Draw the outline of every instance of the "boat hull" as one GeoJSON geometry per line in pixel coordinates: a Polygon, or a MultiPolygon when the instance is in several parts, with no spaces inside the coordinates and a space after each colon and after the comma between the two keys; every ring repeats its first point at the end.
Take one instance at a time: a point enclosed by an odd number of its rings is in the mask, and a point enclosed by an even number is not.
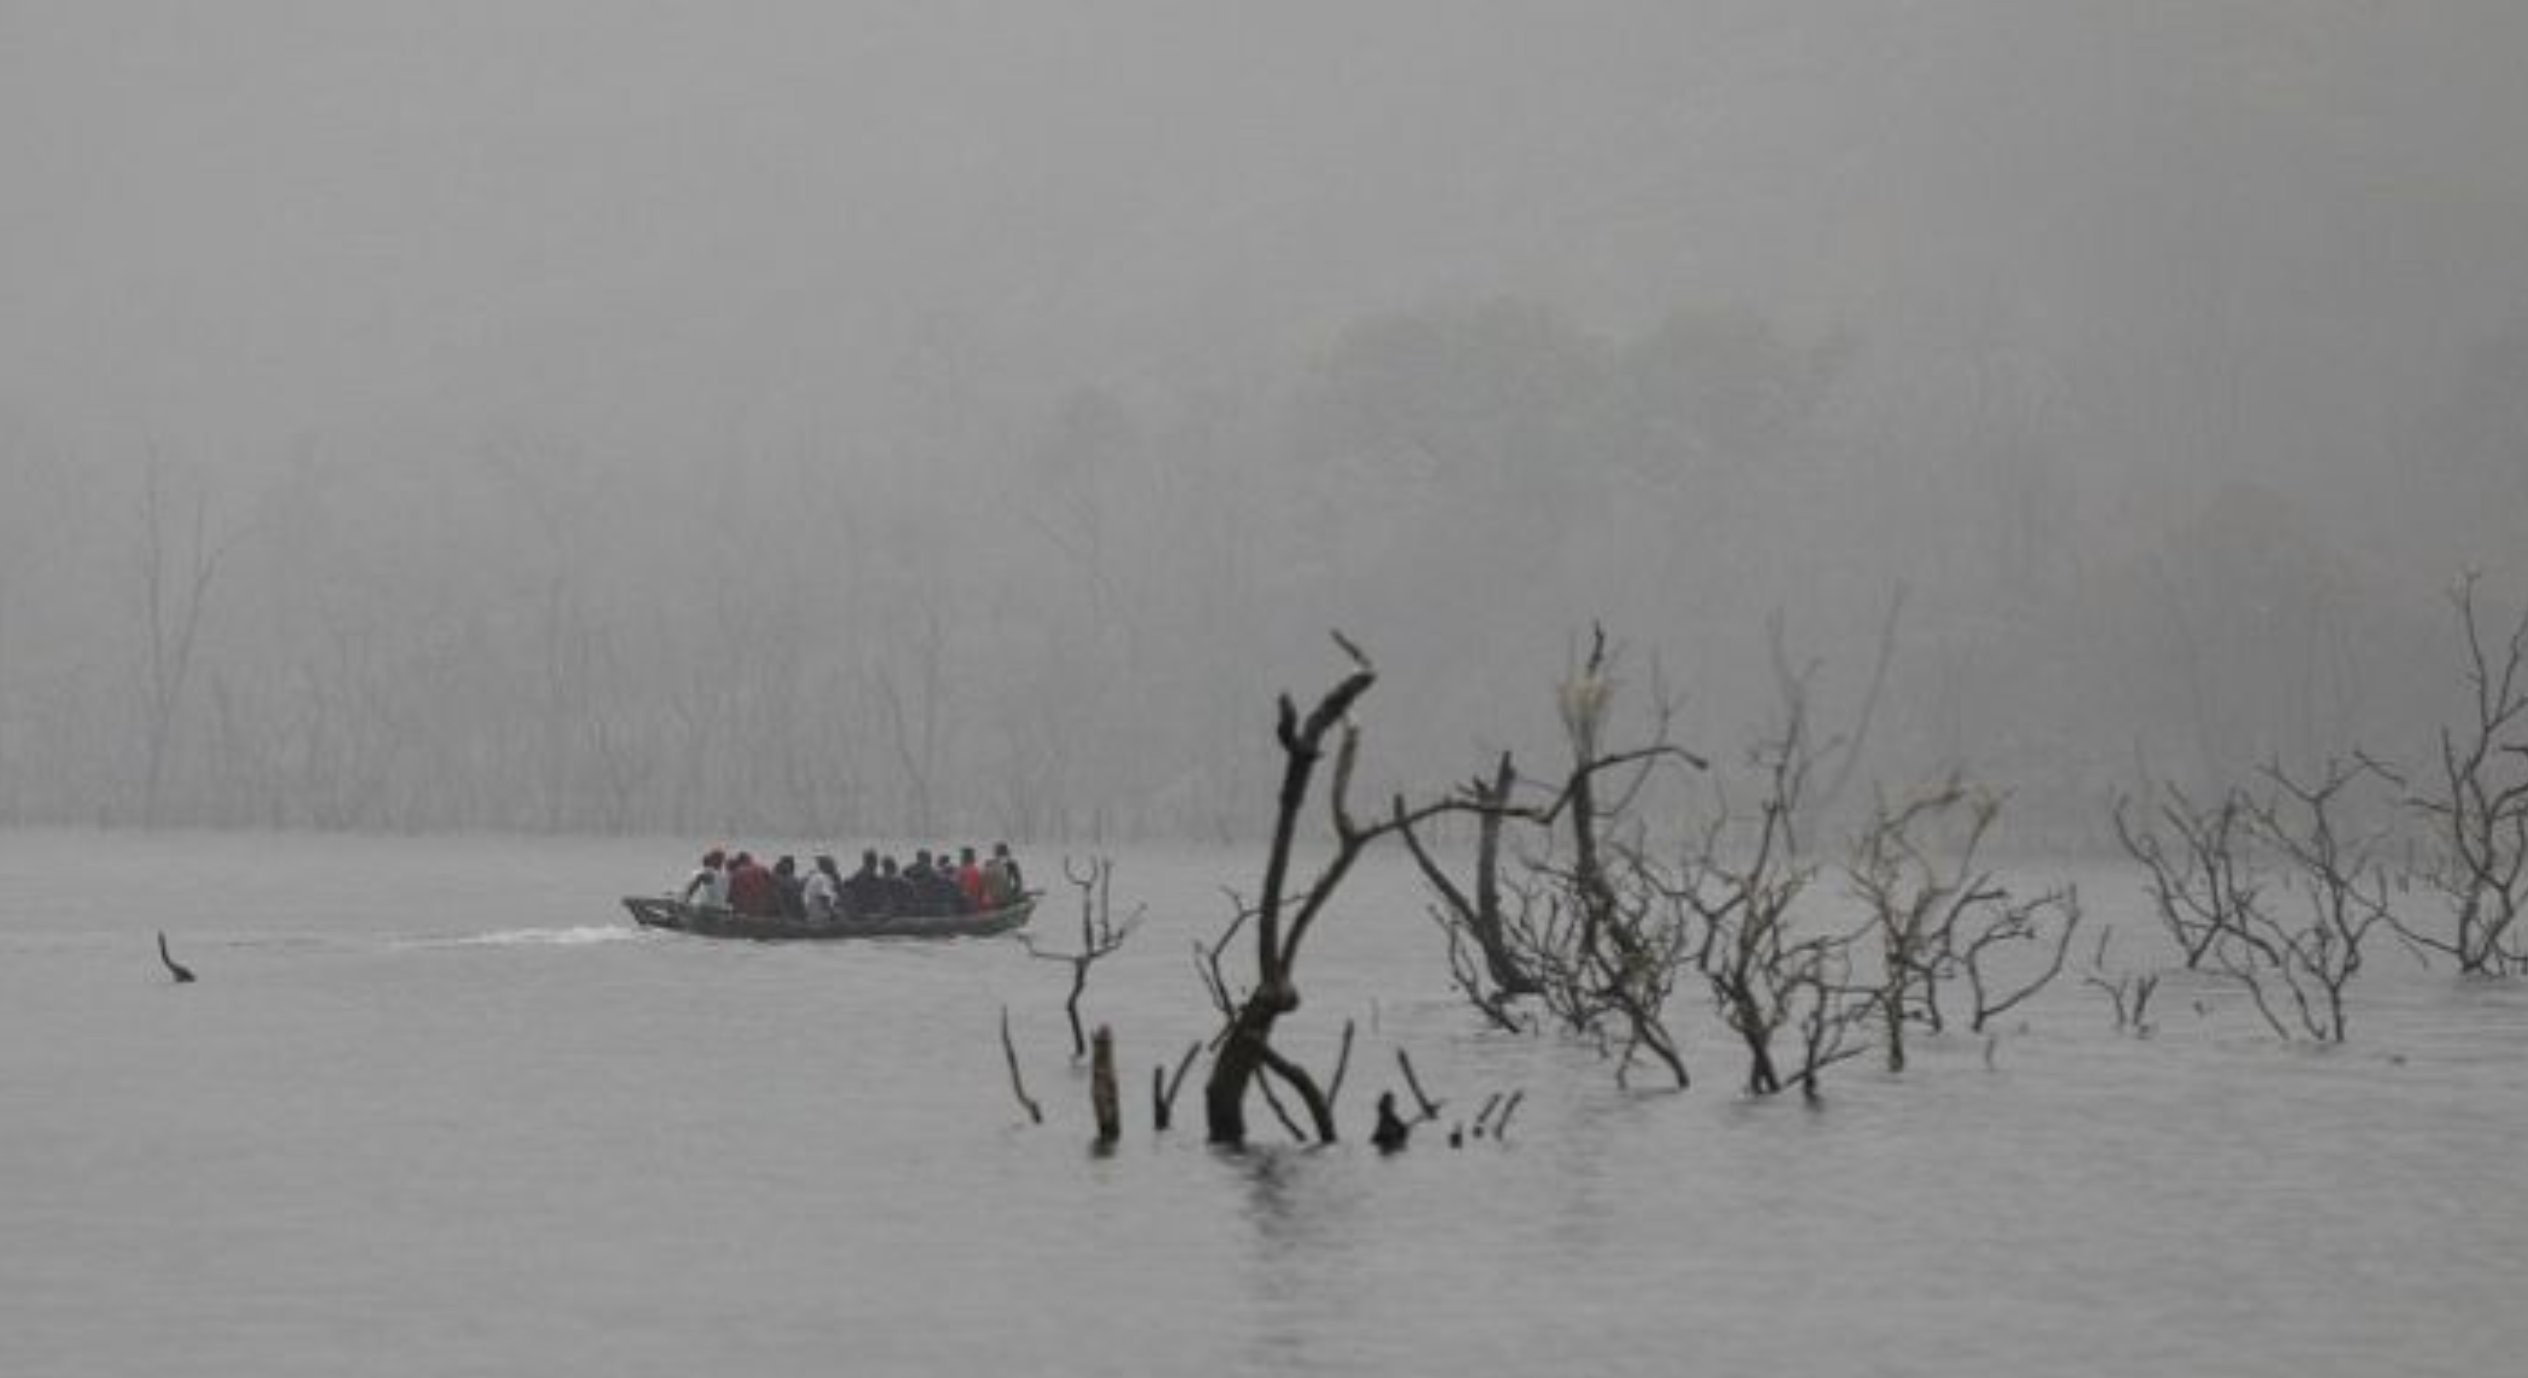
{"type": "Polygon", "coordinates": [[[1010,905],[978,913],[935,916],[889,916],[822,923],[808,920],[741,915],[725,909],[696,908],[667,897],[626,896],[622,903],[641,926],[687,933],[695,936],[760,941],[820,941],[876,937],[923,938],[983,937],[1016,931],[1028,921],[1036,904],[1035,894],[1010,905]]]}

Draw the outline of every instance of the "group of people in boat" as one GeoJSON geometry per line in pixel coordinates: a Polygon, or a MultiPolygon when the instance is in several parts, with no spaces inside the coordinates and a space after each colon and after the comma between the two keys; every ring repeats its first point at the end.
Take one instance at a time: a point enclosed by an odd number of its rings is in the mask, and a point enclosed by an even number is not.
{"type": "Polygon", "coordinates": [[[855,872],[841,873],[832,854],[817,854],[803,872],[792,855],[781,855],[768,866],[746,851],[711,848],[677,894],[680,901],[695,908],[722,909],[744,916],[830,923],[901,917],[944,917],[998,910],[1026,896],[1024,877],[1006,842],[994,844],[989,858],[978,860],[975,847],[964,847],[951,859],[946,848],[918,850],[913,860],[900,866],[895,856],[865,849],[855,872]]]}

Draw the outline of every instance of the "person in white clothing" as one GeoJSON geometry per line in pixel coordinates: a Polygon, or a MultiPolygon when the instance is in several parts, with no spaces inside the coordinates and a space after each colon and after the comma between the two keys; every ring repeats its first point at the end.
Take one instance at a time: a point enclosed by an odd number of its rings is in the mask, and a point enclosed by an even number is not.
{"type": "Polygon", "coordinates": [[[725,867],[725,854],[721,849],[715,848],[705,854],[698,869],[689,877],[678,896],[682,903],[695,908],[724,909],[728,907],[727,874],[725,867]]]}
{"type": "Polygon", "coordinates": [[[834,858],[829,854],[819,854],[814,859],[814,866],[805,883],[804,896],[807,917],[814,922],[829,923],[840,917],[841,878],[834,858]]]}

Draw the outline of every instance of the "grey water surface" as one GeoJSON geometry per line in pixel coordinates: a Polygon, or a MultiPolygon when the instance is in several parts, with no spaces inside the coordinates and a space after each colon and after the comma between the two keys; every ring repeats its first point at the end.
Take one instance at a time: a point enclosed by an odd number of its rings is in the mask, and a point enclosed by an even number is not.
{"type": "MultiPolygon", "coordinates": [[[[1445,1113],[1394,1159],[1357,1144],[1217,1154],[1201,1145],[1193,1087],[1172,1134],[1151,1133],[1146,1079],[1212,1025],[1189,955],[1255,869],[1249,851],[1122,851],[1116,892],[1150,917],[1090,984],[1090,1016],[1116,1026],[1127,1074],[1128,1133],[1112,1157],[1091,1154],[1085,1076],[1068,1064],[1063,970],[1009,941],[758,946],[635,932],[614,897],[667,885],[689,860],[672,842],[0,834],[0,1374],[256,1375],[1026,1373],[2496,1374],[2528,1354],[2527,989],[2429,975],[2385,951],[2357,990],[2352,1045],[2331,1052],[2275,1043],[2223,991],[2172,977],[2150,1040],[2113,1033],[2102,1001],[2067,980],[2000,1041],[1933,1040],[1902,1078],[1848,1065],[1819,1109],[1734,1095],[1734,1062],[1698,1003],[1679,1010],[1699,1084],[1687,1094],[1620,1093],[1591,1048],[1487,1032],[1456,1004],[1410,876],[1373,864],[1303,958],[1291,1050],[1328,1069],[1345,1018],[1359,1029],[1341,1108],[1352,1141],[1407,1047],[1445,1113]],[[1507,1138],[1449,1150],[1439,1129],[1509,1088],[1528,1092],[1507,1138]],[[1029,1126],[1010,1095],[995,1026],[1005,1004],[1047,1124],[1029,1126]],[[201,980],[172,985],[152,950],[160,928],[201,980]]],[[[2127,880],[2085,873],[2092,914],[2130,943],[2147,928],[2127,880]]],[[[1077,917],[1058,893],[1036,925],[1057,946],[1077,917]]],[[[1037,881],[1059,881],[1059,856],[1029,855],[1037,881]]]]}

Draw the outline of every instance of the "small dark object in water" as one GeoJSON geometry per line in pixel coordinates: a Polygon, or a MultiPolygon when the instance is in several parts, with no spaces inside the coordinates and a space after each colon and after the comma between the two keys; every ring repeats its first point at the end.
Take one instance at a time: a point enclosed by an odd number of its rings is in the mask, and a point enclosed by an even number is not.
{"type": "Polygon", "coordinates": [[[1410,1133],[1410,1126],[1397,1115],[1393,1092],[1383,1092],[1377,1104],[1377,1122],[1371,1137],[1372,1144],[1382,1153],[1391,1154],[1405,1149],[1410,1133]]]}
{"type": "Polygon", "coordinates": [[[164,933],[160,931],[157,936],[158,953],[177,984],[190,983],[196,980],[195,974],[189,969],[172,959],[164,933]]]}

